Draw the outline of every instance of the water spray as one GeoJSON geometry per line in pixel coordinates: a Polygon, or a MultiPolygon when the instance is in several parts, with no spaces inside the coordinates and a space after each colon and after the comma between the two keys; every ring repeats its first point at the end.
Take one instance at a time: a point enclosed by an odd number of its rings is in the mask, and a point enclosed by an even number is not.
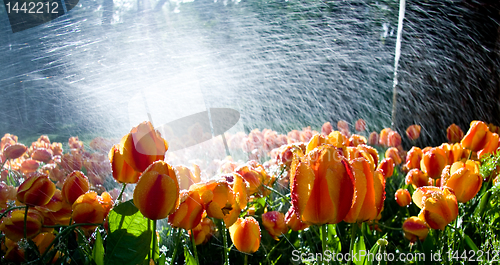
{"type": "Polygon", "coordinates": [[[398,82],[397,77],[397,73],[399,61],[401,51],[401,40],[402,36],[403,22],[405,14],[405,0],[400,0],[399,16],[398,23],[397,38],[395,52],[394,76],[393,85],[393,98],[392,103],[393,101],[392,112],[392,118],[391,127],[394,127],[396,116],[397,94],[397,86],[398,82]]]}

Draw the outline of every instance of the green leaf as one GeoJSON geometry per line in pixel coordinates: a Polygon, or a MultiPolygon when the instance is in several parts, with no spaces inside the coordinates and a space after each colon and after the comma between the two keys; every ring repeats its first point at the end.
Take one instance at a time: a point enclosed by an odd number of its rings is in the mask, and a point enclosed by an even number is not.
{"type": "Polygon", "coordinates": [[[94,247],[92,253],[92,257],[96,265],[104,265],[104,250],[103,241],[101,235],[99,231],[97,231],[96,235],[96,239],[94,245],[94,247]]]}
{"type": "Polygon", "coordinates": [[[329,247],[330,250],[334,253],[341,253],[341,243],[340,238],[341,237],[337,236],[336,227],[336,225],[329,224],[328,227],[327,231],[328,231],[328,237],[327,243],[329,247]]]}
{"type": "Polygon", "coordinates": [[[188,265],[197,265],[196,259],[193,256],[187,245],[185,245],[184,248],[185,264],[188,265]]]}
{"type": "Polygon", "coordinates": [[[130,200],[115,207],[108,215],[110,233],[107,238],[106,243],[105,264],[134,265],[141,263],[146,257],[150,249],[152,236],[152,232],[148,230],[147,219],[140,213],[131,200],[130,200]]]}
{"type": "Polygon", "coordinates": [[[353,263],[357,265],[362,265],[367,264],[365,261],[367,257],[367,253],[366,248],[364,241],[364,237],[360,235],[354,245],[353,253],[356,254],[356,258],[355,260],[353,256],[353,263]],[[364,253],[364,257],[361,257],[360,254],[361,254],[364,253]]]}
{"type": "Polygon", "coordinates": [[[470,248],[476,252],[478,252],[479,249],[468,235],[464,235],[464,238],[466,243],[470,248]]]}
{"type": "MultiPolygon", "coordinates": [[[[375,256],[379,251],[379,247],[380,249],[379,243],[378,245],[377,243],[373,245],[369,253],[370,254],[366,256],[371,256],[375,257],[375,256]]],[[[368,264],[369,265],[373,264],[373,260],[369,260],[364,264],[368,264]]]]}

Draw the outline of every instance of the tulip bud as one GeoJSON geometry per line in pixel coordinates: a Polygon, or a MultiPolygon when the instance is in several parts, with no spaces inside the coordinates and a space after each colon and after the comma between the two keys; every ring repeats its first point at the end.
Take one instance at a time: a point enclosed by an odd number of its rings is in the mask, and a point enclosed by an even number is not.
{"type": "Polygon", "coordinates": [[[163,161],[157,161],[150,165],[143,173],[134,191],[133,198],[134,203],[144,216],[153,220],[163,219],[175,211],[179,204],[179,187],[176,175],[172,167],[163,161]]]}
{"type": "Polygon", "coordinates": [[[487,145],[488,141],[488,135],[492,133],[489,131],[488,127],[484,122],[480,121],[472,121],[470,125],[470,129],[461,141],[461,145],[468,149],[472,150],[472,151],[476,152],[482,149],[487,145]]]}
{"type": "Polygon", "coordinates": [[[425,152],[422,158],[420,167],[423,172],[427,174],[430,178],[435,179],[440,178],[442,171],[447,164],[447,158],[445,153],[442,149],[438,148],[433,148],[426,152],[425,152]]]}
{"type": "Polygon", "coordinates": [[[422,151],[419,147],[413,146],[407,154],[406,158],[406,162],[405,165],[408,170],[416,168],[420,169],[420,162],[423,156],[423,152],[422,151]]]}
{"type": "Polygon", "coordinates": [[[410,125],[406,130],[406,134],[410,140],[415,140],[419,138],[421,130],[421,126],[419,125],[410,125]]]}
{"type": "Polygon", "coordinates": [[[11,145],[6,145],[3,150],[3,154],[5,155],[6,159],[16,159],[20,157],[26,152],[27,148],[23,144],[19,143],[15,143],[11,145]]]}
{"type": "Polygon", "coordinates": [[[355,134],[353,134],[349,139],[349,146],[353,146],[355,147],[361,145],[365,145],[367,143],[367,139],[363,136],[355,134]]]}
{"type": "MultiPolygon", "coordinates": [[[[106,192],[102,193],[99,197],[96,192],[87,192],[77,198],[72,207],[73,212],[72,217],[74,223],[103,223],[105,218],[108,214],[112,206],[112,200],[110,195],[106,192]]],[[[85,229],[93,230],[95,226],[81,226],[85,229]]]]}
{"type": "Polygon", "coordinates": [[[399,151],[397,148],[393,147],[386,149],[385,156],[387,158],[392,158],[393,161],[395,165],[399,165],[402,163],[402,159],[400,155],[399,156],[399,151]]]}
{"type": "Polygon", "coordinates": [[[200,182],[201,180],[199,176],[198,177],[193,174],[190,169],[184,166],[176,166],[175,169],[179,178],[179,186],[180,190],[188,190],[189,188],[192,184],[200,182]]]}
{"type": "Polygon", "coordinates": [[[362,119],[358,119],[355,124],[355,129],[356,131],[361,132],[365,130],[366,128],[366,122],[362,119]]]}
{"type": "Polygon", "coordinates": [[[417,240],[424,241],[427,236],[429,232],[429,229],[426,223],[422,220],[415,216],[406,219],[402,226],[404,233],[404,237],[413,243],[417,241],[417,240]]]}
{"type": "Polygon", "coordinates": [[[257,251],[260,247],[261,233],[259,224],[255,218],[251,217],[247,217],[244,219],[239,217],[237,220],[229,229],[230,236],[232,241],[234,245],[239,251],[251,254],[257,251]]]}
{"type": "Polygon", "coordinates": [[[287,233],[289,228],[287,226],[285,220],[285,216],[283,213],[275,211],[271,211],[271,212],[264,213],[262,216],[262,223],[268,232],[274,239],[278,241],[278,236],[283,235],[287,233]]]}
{"type": "Polygon", "coordinates": [[[378,136],[377,132],[371,132],[368,139],[368,144],[372,146],[380,145],[379,144],[379,134],[378,136]]]}
{"type": "Polygon", "coordinates": [[[395,163],[394,163],[392,158],[388,157],[390,158],[384,158],[378,166],[377,169],[384,177],[386,179],[392,176],[394,172],[395,163]]]}
{"type": "Polygon", "coordinates": [[[391,130],[388,134],[387,139],[387,145],[391,147],[396,147],[400,146],[402,141],[401,138],[400,134],[398,132],[394,131],[391,130]]]}
{"type": "Polygon", "coordinates": [[[333,130],[333,128],[330,122],[325,122],[322,127],[321,134],[326,136],[330,134],[333,130]]]}
{"type": "Polygon", "coordinates": [[[451,124],[447,129],[447,138],[450,143],[457,143],[461,141],[464,136],[464,134],[460,127],[459,126],[455,124],[451,124]]]}
{"type": "Polygon", "coordinates": [[[111,149],[108,156],[111,164],[113,178],[120,183],[138,183],[141,172],[136,171],[126,162],[124,154],[120,152],[120,145],[114,145],[111,149]]]}
{"type": "Polygon", "coordinates": [[[47,175],[36,175],[27,179],[19,186],[17,194],[17,198],[20,202],[30,206],[35,206],[44,205],[48,203],[54,194],[56,189],[55,184],[49,179],[47,175]]]}
{"type": "Polygon", "coordinates": [[[88,179],[83,172],[79,171],[74,171],[69,174],[64,182],[63,186],[61,190],[63,198],[67,203],[72,204],[76,201],[78,197],[86,193],[89,189],[89,183],[88,179]]]}
{"type": "Polygon", "coordinates": [[[404,207],[408,206],[411,202],[411,196],[408,190],[406,189],[398,189],[395,194],[395,199],[399,206],[404,207]]]}
{"type": "Polygon", "coordinates": [[[168,220],[172,227],[177,227],[182,228],[186,230],[190,230],[195,228],[200,222],[202,217],[203,209],[204,211],[203,203],[198,192],[192,191],[182,190],[180,197],[180,202],[179,206],[175,212],[168,216],[168,220]]]}
{"type": "Polygon", "coordinates": [[[49,150],[45,148],[36,148],[31,155],[31,158],[38,161],[46,163],[49,163],[52,159],[52,152],[49,150]]]}

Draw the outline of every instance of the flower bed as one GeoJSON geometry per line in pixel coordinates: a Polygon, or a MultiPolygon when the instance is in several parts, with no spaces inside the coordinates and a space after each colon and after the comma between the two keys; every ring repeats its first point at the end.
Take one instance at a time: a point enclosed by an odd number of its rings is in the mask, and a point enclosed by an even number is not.
{"type": "MultiPolygon", "coordinates": [[[[206,143],[170,156],[167,143],[148,121],[135,127],[117,143],[99,137],[90,142],[90,152],[76,136],[68,140],[69,152],[64,152],[62,143],[51,143],[47,136],[42,136],[28,148],[19,142],[16,136],[7,134],[1,139],[0,228],[2,264],[34,263],[39,264],[223,264],[234,263],[257,264],[352,264],[425,264],[429,262],[486,264],[498,260],[500,220],[498,208],[500,191],[498,186],[500,162],[498,127],[474,120],[465,136],[459,126],[451,125],[447,132],[449,143],[434,147],[403,149],[400,134],[388,128],[366,135],[364,120],[358,120],[355,125],[356,134],[350,134],[349,123],[338,121],[336,132],[330,123],[325,123],[319,133],[308,128],[283,135],[271,130],[254,130],[248,134],[228,135],[227,151],[223,145],[211,146],[206,143]],[[248,161],[235,161],[230,156],[222,160],[199,160],[190,167],[178,163],[187,160],[179,154],[191,155],[200,151],[220,153],[225,151],[248,161]]],[[[421,127],[413,124],[406,131],[409,140],[414,141],[419,137],[421,127]]]]}

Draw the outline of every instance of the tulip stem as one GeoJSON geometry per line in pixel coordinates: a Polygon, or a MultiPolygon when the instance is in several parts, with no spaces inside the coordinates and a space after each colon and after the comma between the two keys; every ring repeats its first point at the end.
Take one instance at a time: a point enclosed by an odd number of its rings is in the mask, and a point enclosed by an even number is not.
{"type": "MultiPolygon", "coordinates": [[[[151,232],[151,219],[148,218],[147,221],[147,230],[151,232]]],[[[147,254],[148,258],[148,261],[152,260],[151,259],[151,254],[148,250],[148,256],[147,254]]]]}
{"type": "Polygon", "coordinates": [[[0,220],[1,219],[11,211],[15,209],[19,209],[26,208],[26,206],[15,206],[10,208],[9,208],[4,211],[0,216],[0,220]]]}
{"type": "Polygon", "coordinates": [[[123,186],[119,195],[115,203],[115,204],[119,202],[122,198],[124,191],[126,187],[127,183],[123,183],[123,186]]]}
{"type": "Polygon", "coordinates": [[[385,228],[393,230],[402,230],[402,228],[395,228],[387,226],[381,223],[377,222],[376,224],[385,228]]]}
{"type": "Polygon", "coordinates": [[[153,238],[153,244],[151,253],[153,261],[154,261],[155,257],[155,254],[157,242],[156,230],[157,226],[157,220],[152,220],[153,224],[153,234],[152,232],[153,238]]]}
{"type": "MultiPolygon", "coordinates": [[[[353,223],[351,229],[351,239],[350,243],[349,254],[351,255],[354,253],[352,253],[353,251],[357,229],[357,223],[353,223]]],[[[349,259],[348,263],[346,264],[350,265],[352,263],[352,259],[349,259]]]]}
{"type": "Polygon", "coordinates": [[[24,237],[26,240],[27,236],[27,219],[29,207],[27,204],[25,208],[24,224],[24,237]]]}
{"type": "Polygon", "coordinates": [[[175,229],[176,233],[175,234],[176,239],[175,243],[174,250],[171,261],[173,265],[174,263],[175,265],[175,261],[177,253],[178,247],[180,240],[180,229],[178,228],[173,228],[171,229],[175,229]]]}
{"type": "MultiPolygon", "coordinates": [[[[321,233],[322,249],[322,253],[323,255],[318,255],[319,258],[319,256],[323,257],[324,254],[327,249],[327,228],[328,224],[323,224],[321,227],[321,233]]],[[[325,264],[327,264],[323,262],[323,258],[321,263],[318,260],[318,264],[325,264]]]]}
{"type": "Polygon", "coordinates": [[[244,254],[244,265],[248,265],[248,255],[246,254],[244,254]]]}
{"type": "Polygon", "coordinates": [[[191,236],[190,236],[193,248],[194,256],[195,256],[196,264],[199,264],[199,260],[197,250],[195,241],[194,232],[195,231],[191,230],[191,236]]]}
{"type": "Polygon", "coordinates": [[[224,265],[229,265],[228,255],[227,250],[228,248],[227,243],[227,239],[226,228],[224,223],[222,220],[220,221],[221,227],[222,238],[223,240],[223,245],[224,265]]]}

